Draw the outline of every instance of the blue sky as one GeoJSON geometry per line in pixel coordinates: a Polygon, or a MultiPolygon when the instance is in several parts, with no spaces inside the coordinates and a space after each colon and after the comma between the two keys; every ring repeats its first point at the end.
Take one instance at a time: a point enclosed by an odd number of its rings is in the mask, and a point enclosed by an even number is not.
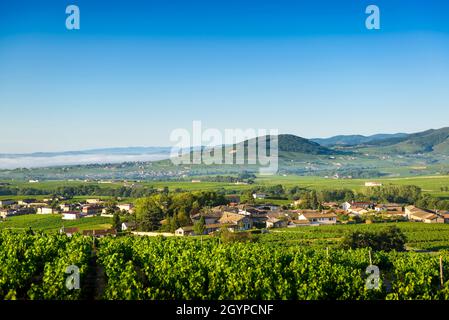
{"type": "Polygon", "coordinates": [[[191,128],[193,120],[201,120],[204,127],[223,129],[228,128],[277,128],[282,133],[291,133],[310,138],[346,134],[371,134],[383,132],[411,132],[448,126],[449,108],[449,1],[414,1],[361,1],[349,0],[327,1],[249,0],[169,1],[19,1],[0,1],[0,109],[2,116],[0,128],[0,153],[75,150],[101,147],[170,145],[169,134],[176,128],[191,128]],[[81,29],[69,31],[65,27],[65,7],[70,4],[78,5],[81,12],[81,29]],[[378,5],[381,11],[381,30],[367,30],[365,8],[370,4],[378,5]]]}

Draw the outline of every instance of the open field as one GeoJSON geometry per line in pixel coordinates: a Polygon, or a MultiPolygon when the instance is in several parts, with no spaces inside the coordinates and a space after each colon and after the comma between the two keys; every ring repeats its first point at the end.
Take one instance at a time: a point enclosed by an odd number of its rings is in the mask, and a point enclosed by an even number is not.
{"type": "MultiPolygon", "coordinates": [[[[252,185],[218,182],[212,182],[206,181],[202,182],[180,181],[149,181],[135,182],[135,187],[143,186],[148,187],[152,187],[157,189],[167,187],[172,191],[179,189],[186,191],[203,191],[224,189],[228,191],[237,191],[247,190],[259,186],[268,186],[280,184],[288,188],[295,186],[319,190],[324,189],[342,189],[347,188],[355,191],[359,191],[365,188],[364,184],[368,181],[379,182],[385,185],[415,185],[421,188],[424,193],[428,193],[434,196],[449,198],[449,192],[440,191],[442,187],[449,187],[449,175],[423,176],[374,179],[337,179],[309,176],[299,176],[289,175],[287,176],[259,176],[252,185]]],[[[37,183],[32,183],[17,181],[2,181],[11,184],[8,186],[22,188],[27,187],[42,190],[49,190],[64,186],[96,185],[102,188],[117,188],[125,186],[124,182],[101,183],[95,182],[71,181],[45,181],[37,183]]],[[[0,199],[11,198],[23,198],[23,196],[0,196],[0,199]]],[[[39,199],[46,196],[27,196],[39,199]]]]}
{"type": "Polygon", "coordinates": [[[112,225],[112,219],[107,217],[94,217],[84,218],[77,220],[62,220],[61,215],[46,215],[32,214],[30,215],[26,215],[10,217],[5,221],[0,222],[0,229],[10,229],[19,231],[22,230],[27,230],[30,226],[34,231],[54,232],[59,230],[62,226],[67,227],[77,227],[81,230],[104,229],[110,228],[112,225]]]}

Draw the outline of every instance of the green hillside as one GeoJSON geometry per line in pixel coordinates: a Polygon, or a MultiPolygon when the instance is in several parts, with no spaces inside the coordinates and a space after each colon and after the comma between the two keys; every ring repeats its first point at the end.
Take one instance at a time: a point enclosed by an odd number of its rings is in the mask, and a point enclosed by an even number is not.
{"type": "Polygon", "coordinates": [[[442,128],[437,130],[433,129],[409,135],[409,136],[401,138],[396,138],[384,140],[372,143],[368,148],[359,148],[359,151],[375,153],[392,154],[405,154],[430,153],[449,154],[449,128],[442,128]]]}

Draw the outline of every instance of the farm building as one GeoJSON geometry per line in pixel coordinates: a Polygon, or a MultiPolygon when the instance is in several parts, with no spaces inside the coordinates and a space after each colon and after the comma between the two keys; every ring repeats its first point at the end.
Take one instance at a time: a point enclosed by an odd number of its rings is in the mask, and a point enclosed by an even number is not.
{"type": "Polygon", "coordinates": [[[76,220],[81,218],[82,216],[81,212],[77,212],[71,211],[73,212],[64,212],[63,215],[62,219],[65,220],[76,220]]]}

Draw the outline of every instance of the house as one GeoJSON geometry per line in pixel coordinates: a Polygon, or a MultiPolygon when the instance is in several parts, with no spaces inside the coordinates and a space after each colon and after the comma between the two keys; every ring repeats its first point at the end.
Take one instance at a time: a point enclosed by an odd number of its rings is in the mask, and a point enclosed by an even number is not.
{"type": "Polygon", "coordinates": [[[35,210],[32,208],[26,208],[20,207],[18,208],[0,209],[0,217],[5,218],[9,216],[15,216],[20,215],[31,214],[35,213],[35,210]]]}
{"type": "Polygon", "coordinates": [[[268,211],[275,211],[279,210],[279,207],[280,206],[269,203],[267,204],[265,204],[254,207],[259,210],[268,211]]]}
{"type": "Polygon", "coordinates": [[[62,204],[61,203],[60,208],[62,211],[63,212],[67,212],[71,211],[72,207],[70,204],[62,204]]]}
{"type": "Polygon", "coordinates": [[[347,211],[351,214],[358,216],[365,214],[367,214],[369,211],[367,209],[361,208],[355,208],[353,209],[351,208],[347,211]]]}
{"type": "Polygon", "coordinates": [[[43,207],[47,206],[48,204],[44,202],[34,202],[30,203],[26,206],[28,207],[32,207],[36,208],[43,207]]]}
{"type": "Polygon", "coordinates": [[[266,227],[269,228],[279,228],[286,227],[288,223],[287,222],[286,220],[283,220],[275,218],[271,217],[273,218],[268,218],[266,221],[266,227]]]}
{"type": "Polygon", "coordinates": [[[449,213],[442,213],[439,215],[443,218],[444,222],[445,223],[449,223],[449,213]]]}
{"type": "Polygon", "coordinates": [[[333,209],[337,209],[339,208],[339,204],[336,202],[323,202],[322,205],[324,207],[333,209]]]}
{"type": "Polygon", "coordinates": [[[219,211],[210,211],[212,212],[199,213],[192,216],[191,215],[191,219],[193,223],[197,222],[202,218],[200,217],[204,217],[205,223],[206,225],[219,223],[218,222],[218,220],[222,217],[223,213],[219,211]]]}
{"type": "Polygon", "coordinates": [[[444,223],[444,218],[439,216],[434,212],[430,210],[418,208],[412,205],[405,207],[405,213],[408,219],[412,221],[422,222],[427,223],[444,223]]]}
{"type": "Polygon", "coordinates": [[[75,233],[79,232],[79,228],[76,227],[68,228],[63,227],[59,230],[60,234],[65,234],[70,237],[71,236],[75,233]]]}
{"type": "Polygon", "coordinates": [[[54,208],[49,207],[41,207],[37,209],[37,214],[52,214],[57,212],[53,209],[54,208]]]}
{"type": "Polygon", "coordinates": [[[312,213],[308,212],[310,213],[303,213],[298,216],[298,220],[305,220],[309,221],[311,225],[319,225],[324,224],[328,225],[337,223],[337,216],[334,212],[322,213],[318,212],[312,213]]]}
{"type": "Polygon", "coordinates": [[[121,225],[121,229],[122,231],[133,230],[135,229],[136,225],[134,222],[123,222],[121,225]]]}
{"type": "Polygon", "coordinates": [[[178,236],[190,236],[194,235],[194,233],[193,226],[183,226],[185,227],[181,227],[175,230],[175,235],[178,236]]]}
{"type": "Polygon", "coordinates": [[[63,212],[68,212],[72,210],[73,206],[71,206],[71,205],[67,203],[62,203],[64,204],[60,204],[59,207],[62,211],[63,212]]]}
{"type": "Polygon", "coordinates": [[[64,212],[63,215],[62,219],[65,220],[76,220],[81,218],[82,216],[82,214],[80,212],[76,212],[72,211],[70,212],[64,212]]]}
{"type": "Polygon", "coordinates": [[[98,204],[102,202],[100,199],[87,199],[86,202],[88,204],[98,204]]]}
{"type": "Polygon", "coordinates": [[[81,233],[85,236],[92,236],[100,238],[102,237],[109,236],[115,236],[117,235],[117,231],[114,229],[103,229],[101,230],[83,230],[83,233],[81,233]]]}
{"type": "Polygon", "coordinates": [[[267,214],[265,213],[254,213],[256,214],[251,214],[250,218],[251,218],[254,227],[262,228],[266,227],[266,222],[269,218],[267,214]]]}
{"type": "Polygon", "coordinates": [[[352,201],[351,203],[347,202],[344,202],[342,205],[342,209],[349,212],[350,209],[353,209],[360,208],[368,210],[370,209],[374,209],[374,204],[369,202],[356,202],[352,201]]]}
{"type": "Polygon", "coordinates": [[[35,202],[37,200],[35,199],[22,199],[24,200],[20,200],[19,199],[18,204],[24,206],[29,206],[30,204],[35,202]]]}
{"type": "Polygon", "coordinates": [[[253,224],[251,218],[248,216],[233,213],[229,212],[224,212],[222,216],[218,221],[218,222],[222,224],[226,224],[237,225],[236,230],[240,231],[245,230],[251,229],[253,224]]]}
{"type": "Polygon", "coordinates": [[[3,199],[5,200],[0,200],[0,207],[2,207],[12,205],[16,203],[16,201],[9,199],[3,199]]]}
{"type": "Polygon", "coordinates": [[[264,199],[268,196],[264,193],[253,193],[252,195],[254,199],[264,199]]]}
{"type": "Polygon", "coordinates": [[[290,222],[289,220],[287,227],[294,227],[309,226],[311,225],[309,220],[291,220],[290,222]]]}
{"type": "Polygon", "coordinates": [[[84,214],[88,214],[88,215],[92,214],[96,214],[100,212],[101,212],[102,208],[101,206],[95,205],[86,205],[82,207],[82,211],[84,214]]]}
{"type": "Polygon", "coordinates": [[[412,213],[410,216],[410,220],[415,221],[427,223],[444,223],[445,219],[441,217],[436,214],[423,212],[418,212],[416,213],[412,213]]]}
{"type": "Polygon", "coordinates": [[[407,219],[407,218],[404,212],[392,211],[380,211],[382,212],[378,212],[382,215],[391,218],[400,218],[401,220],[403,219],[407,219]]]}
{"type": "Polygon", "coordinates": [[[375,187],[382,186],[382,183],[374,182],[365,182],[365,187],[375,187]]]}
{"type": "Polygon", "coordinates": [[[14,214],[14,210],[8,209],[0,209],[0,217],[4,219],[8,217],[9,216],[15,215],[14,214]]]}
{"type": "Polygon", "coordinates": [[[118,204],[116,205],[119,210],[129,212],[127,213],[132,213],[134,208],[134,205],[129,203],[125,203],[127,204],[118,204]]]}
{"type": "Polygon", "coordinates": [[[390,203],[386,204],[379,204],[374,207],[374,210],[378,212],[391,211],[397,211],[397,212],[402,214],[403,213],[403,209],[402,205],[397,204],[393,203],[390,203]]]}

